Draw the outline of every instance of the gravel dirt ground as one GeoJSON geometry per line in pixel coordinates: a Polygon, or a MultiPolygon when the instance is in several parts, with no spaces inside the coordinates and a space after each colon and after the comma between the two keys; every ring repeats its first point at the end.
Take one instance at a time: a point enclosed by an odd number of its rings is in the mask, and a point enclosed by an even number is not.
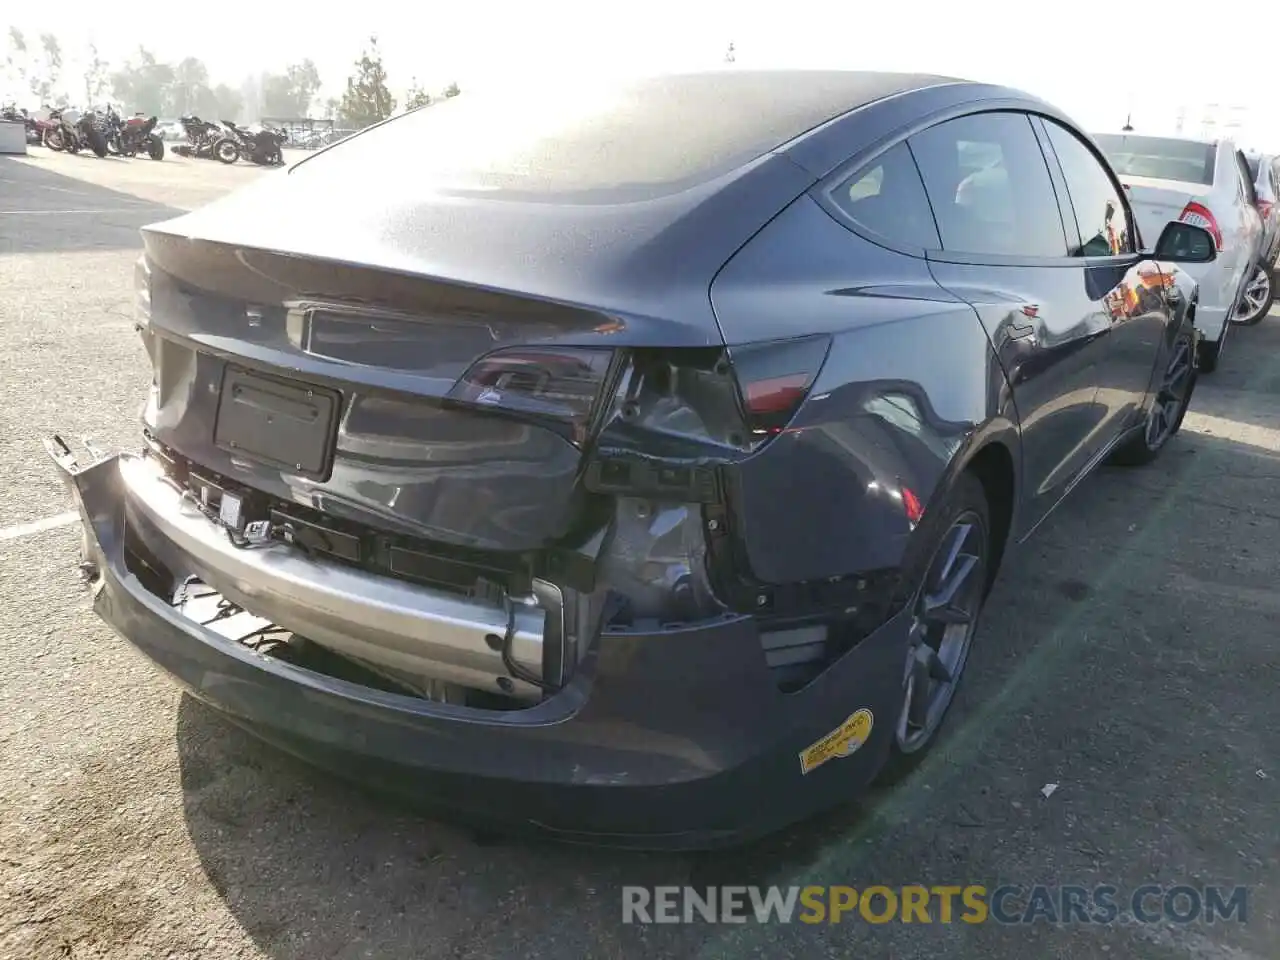
{"type": "Polygon", "coordinates": [[[147,375],[131,321],[131,274],[139,226],[198,205],[269,171],[197,161],[100,160],[35,152],[28,159],[0,158],[0,958],[59,958],[528,958],[947,957],[991,960],[1115,957],[1244,960],[1280,956],[1280,706],[1276,626],[1280,613],[1280,319],[1233,332],[1219,372],[1202,380],[1183,431],[1152,469],[1105,469],[1088,481],[1002,573],[942,748],[903,783],[875,790],[842,810],[745,849],[698,857],[623,854],[481,838],[422,818],[317,773],[261,745],[180,693],[94,617],[75,573],[79,528],[67,523],[36,531],[18,526],[62,514],[70,507],[38,445],[53,430],[132,450],[147,375]],[[907,884],[1059,884],[1243,884],[1249,887],[1247,922],[1001,926],[997,924],[622,925],[623,884],[907,884]]]}

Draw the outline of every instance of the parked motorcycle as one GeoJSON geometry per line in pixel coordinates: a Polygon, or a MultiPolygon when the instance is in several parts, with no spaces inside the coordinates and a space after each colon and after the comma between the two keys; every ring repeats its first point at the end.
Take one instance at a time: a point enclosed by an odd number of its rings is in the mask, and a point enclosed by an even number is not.
{"type": "Polygon", "coordinates": [[[56,120],[56,125],[45,134],[45,144],[54,150],[64,150],[70,153],[77,153],[82,149],[89,149],[99,158],[105,157],[108,152],[106,137],[100,126],[100,122],[93,112],[84,113],[72,107],[58,111],[51,111],[50,120],[56,120]]]}
{"type": "Polygon", "coordinates": [[[285,163],[282,152],[282,147],[288,137],[286,132],[257,125],[250,127],[241,127],[230,121],[223,120],[222,124],[230,136],[234,138],[239,146],[241,155],[258,165],[278,166],[285,163]]]}
{"type": "Polygon", "coordinates": [[[197,115],[182,116],[179,121],[187,137],[187,143],[174,147],[173,152],[181,156],[208,159],[214,159],[227,164],[235,163],[241,156],[239,140],[229,135],[227,130],[218,124],[202,120],[197,115]]]}
{"type": "Polygon", "coordinates": [[[61,109],[51,109],[43,106],[33,117],[34,136],[39,137],[35,142],[44,147],[56,151],[61,151],[65,149],[61,131],[61,109]]]}
{"type": "Polygon", "coordinates": [[[25,108],[18,108],[14,105],[6,104],[0,111],[0,119],[15,122],[19,121],[23,123],[26,140],[29,145],[40,145],[42,141],[42,132],[38,126],[38,122],[35,117],[31,116],[25,108]]]}
{"type": "Polygon", "coordinates": [[[159,117],[153,116],[148,118],[140,114],[125,120],[112,108],[108,108],[105,115],[105,131],[108,150],[112,153],[121,156],[131,158],[140,153],[144,153],[153,160],[163,159],[165,152],[164,140],[154,131],[159,117]]]}

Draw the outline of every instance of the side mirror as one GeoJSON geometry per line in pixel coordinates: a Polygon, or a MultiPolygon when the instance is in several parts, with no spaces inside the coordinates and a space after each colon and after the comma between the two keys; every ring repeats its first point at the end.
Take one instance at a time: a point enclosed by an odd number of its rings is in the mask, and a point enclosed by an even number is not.
{"type": "Polygon", "coordinates": [[[1212,234],[1204,228],[1193,224],[1181,221],[1170,221],[1164,227],[1155,246],[1154,257],[1160,260],[1185,263],[1212,263],[1217,257],[1216,243],[1212,234]]]}

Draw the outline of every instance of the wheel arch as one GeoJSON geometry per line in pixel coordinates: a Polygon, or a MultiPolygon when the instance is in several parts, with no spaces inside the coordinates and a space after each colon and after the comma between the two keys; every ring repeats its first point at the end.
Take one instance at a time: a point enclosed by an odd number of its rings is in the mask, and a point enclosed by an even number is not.
{"type": "Polygon", "coordinates": [[[991,524],[991,560],[988,565],[986,590],[990,590],[1003,560],[1013,526],[1018,487],[1017,481],[1018,475],[1014,453],[1009,444],[1011,437],[990,438],[975,448],[963,462],[960,472],[974,475],[982,485],[986,496],[991,524]]]}

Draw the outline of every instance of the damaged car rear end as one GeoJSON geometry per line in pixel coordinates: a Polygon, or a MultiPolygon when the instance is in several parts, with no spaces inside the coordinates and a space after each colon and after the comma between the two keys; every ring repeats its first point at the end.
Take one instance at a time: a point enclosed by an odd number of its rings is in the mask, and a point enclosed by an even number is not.
{"type": "Polygon", "coordinates": [[[463,98],[382,125],[185,217],[148,227],[137,268],[138,331],[152,365],[140,453],[81,461],[65,441],[48,443],[74,489],[99,615],[197,697],[289,752],[467,821],[532,828],[566,839],[642,846],[709,846],[798,819],[857,788],[875,773],[889,749],[902,700],[906,585],[902,571],[914,527],[958,450],[992,417],[989,346],[970,310],[929,280],[889,264],[878,278],[886,292],[830,293],[832,252],[795,271],[782,234],[734,256],[773,223],[841,234],[833,259],[861,256],[862,241],[844,231],[806,193],[819,176],[779,148],[864,103],[927,84],[918,78],[816,75],[790,89],[769,78],[679,78],[614,94],[534,136],[519,103],[470,108],[463,98]],[[913,346],[923,334],[957,361],[958,382],[932,401],[917,385],[931,362],[913,346]]]}

